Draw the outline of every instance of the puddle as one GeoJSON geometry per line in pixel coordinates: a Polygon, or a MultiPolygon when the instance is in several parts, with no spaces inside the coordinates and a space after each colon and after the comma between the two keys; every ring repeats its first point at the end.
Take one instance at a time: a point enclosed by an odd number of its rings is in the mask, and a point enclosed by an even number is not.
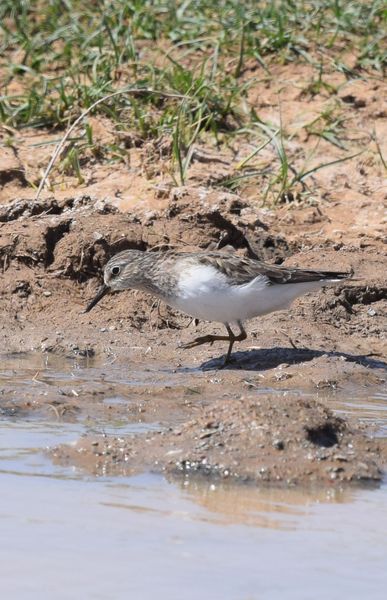
{"type": "MultiPolygon", "coordinates": [[[[375,488],[331,487],[308,489],[280,489],[214,484],[203,481],[170,481],[150,473],[129,478],[93,477],[74,468],[55,465],[42,450],[63,443],[70,443],[89,432],[128,434],[159,427],[155,422],[141,423],[113,417],[109,420],[90,414],[70,422],[58,421],[53,410],[45,419],[4,414],[0,419],[0,578],[3,597],[21,600],[39,599],[54,593],[56,600],[75,598],[163,600],[226,600],[361,598],[385,599],[387,585],[387,482],[375,488]]],[[[131,386],[130,376],[89,359],[82,361],[23,357],[17,356],[1,361],[0,389],[9,386],[20,392],[27,386],[34,390],[45,384],[66,389],[75,382],[93,382],[96,386],[103,372],[113,384],[131,386]]],[[[351,414],[376,426],[377,435],[387,436],[387,397],[382,389],[366,400],[361,394],[344,398],[339,394],[329,398],[330,406],[345,414],[351,414]]],[[[125,405],[125,396],[113,392],[100,403],[118,409],[125,405]]],[[[145,386],[159,374],[148,371],[137,375],[145,386]]]]}
{"type": "Polygon", "coordinates": [[[387,393],[379,392],[367,398],[366,402],[363,396],[353,397],[349,400],[341,400],[333,403],[333,407],[337,414],[350,415],[354,416],[364,423],[372,426],[375,430],[373,435],[380,437],[387,437],[387,393]]]}

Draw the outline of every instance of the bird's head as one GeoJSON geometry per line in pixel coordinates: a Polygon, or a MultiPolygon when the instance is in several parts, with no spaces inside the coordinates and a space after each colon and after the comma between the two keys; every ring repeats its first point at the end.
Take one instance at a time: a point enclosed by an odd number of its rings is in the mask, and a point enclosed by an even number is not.
{"type": "Polygon", "coordinates": [[[98,291],[96,295],[86,308],[84,312],[89,312],[107,293],[130,289],[138,287],[138,281],[139,277],[143,271],[141,267],[141,261],[137,260],[145,253],[134,250],[129,250],[120,253],[114,256],[109,260],[104,269],[104,283],[98,291]]]}

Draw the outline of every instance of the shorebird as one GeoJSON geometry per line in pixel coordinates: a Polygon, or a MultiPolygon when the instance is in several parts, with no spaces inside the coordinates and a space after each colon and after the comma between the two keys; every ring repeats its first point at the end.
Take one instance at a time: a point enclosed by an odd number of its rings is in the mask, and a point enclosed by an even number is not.
{"type": "Polygon", "coordinates": [[[256,260],[216,251],[188,253],[174,251],[160,252],[147,252],[135,250],[126,250],[115,255],[109,260],[104,269],[104,283],[92,301],[86,306],[85,312],[90,311],[107,293],[129,289],[135,289],[147,292],[161,299],[171,306],[193,317],[206,321],[214,321],[222,323],[226,327],[227,335],[207,335],[196,338],[182,347],[189,348],[217,341],[229,341],[225,364],[229,363],[234,343],[246,339],[247,335],[243,325],[244,321],[276,311],[286,309],[297,297],[322,287],[327,284],[351,277],[352,272],[303,269],[272,265],[256,260]],[[239,326],[239,333],[235,334],[231,328],[234,323],[239,326]]]}

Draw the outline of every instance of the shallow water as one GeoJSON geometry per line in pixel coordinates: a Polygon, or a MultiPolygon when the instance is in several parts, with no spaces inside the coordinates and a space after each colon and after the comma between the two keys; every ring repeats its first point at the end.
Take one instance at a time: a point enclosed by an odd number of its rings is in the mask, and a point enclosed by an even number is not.
{"type": "MultiPolygon", "coordinates": [[[[64,423],[52,411],[52,420],[5,414],[0,419],[0,577],[2,597],[19,600],[52,597],[57,600],[79,598],[98,599],[227,600],[358,598],[385,599],[387,592],[387,482],[373,488],[261,489],[187,481],[169,482],[160,476],[149,474],[127,478],[91,477],[77,470],[54,465],[43,450],[64,442],[72,442],[89,429],[126,434],[157,425],[80,420],[64,423]]],[[[12,385],[17,395],[26,385],[52,385],[71,386],[72,381],[97,381],[103,368],[90,361],[76,362],[51,359],[44,365],[41,357],[18,357],[3,359],[0,369],[0,387],[12,385]]],[[[387,398],[382,389],[370,399],[352,393],[349,400],[337,395],[329,399],[331,407],[375,424],[379,435],[387,435],[387,398]]],[[[135,378],[147,385],[156,375],[144,371],[135,378]]],[[[104,366],[105,377],[116,378],[119,372],[104,366]]],[[[131,377],[121,373],[121,382],[131,386],[131,377]]],[[[121,404],[124,400],[118,395],[112,400],[121,404]]]]}

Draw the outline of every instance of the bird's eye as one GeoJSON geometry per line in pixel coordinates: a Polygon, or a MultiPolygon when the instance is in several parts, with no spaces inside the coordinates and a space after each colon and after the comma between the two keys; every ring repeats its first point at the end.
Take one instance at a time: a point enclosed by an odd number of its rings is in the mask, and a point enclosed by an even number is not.
{"type": "Polygon", "coordinates": [[[111,270],[112,275],[117,275],[119,274],[121,269],[120,268],[119,266],[114,266],[111,270]]]}

